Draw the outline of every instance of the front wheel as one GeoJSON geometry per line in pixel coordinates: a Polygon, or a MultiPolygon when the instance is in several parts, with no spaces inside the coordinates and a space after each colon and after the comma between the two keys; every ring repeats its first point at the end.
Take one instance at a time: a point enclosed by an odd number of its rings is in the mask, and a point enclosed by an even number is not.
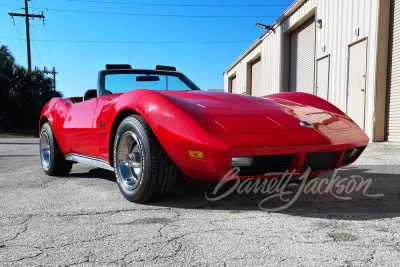
{"type": "Polygon", "coordinates": [[[174,187],[177,175],[177,168],[163,148],[147,123],[140,115],[132,115],[123,120],[119,126],[115,137],[113,155],[114,167],[116,179],[120,190],[124,197],[130,201],[137,203],[142,203],[162,198],[166,196],[174,187]]]}

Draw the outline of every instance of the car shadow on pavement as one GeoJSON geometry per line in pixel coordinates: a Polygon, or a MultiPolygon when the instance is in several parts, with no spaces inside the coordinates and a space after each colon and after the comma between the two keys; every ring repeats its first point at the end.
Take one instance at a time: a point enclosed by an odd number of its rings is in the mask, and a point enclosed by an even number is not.
{"type": "MultiPolygon", "coordinates": [[[[238,193],[238,189],[232,190],[231,185],[220,190],[214,196],[213,191],[217,184],[209,185],[205,189],[204,184],[198,182],[183,175],[180,175],[174,189],[165,199],[143,205],[148,206],[203,210],[229,210],[233,215],[249,211],[271,212],[297,216],[351,220],[370,220],[384,218],[400,217],[400,166],[388,166],[352,166],[339,169],[335,177],[347,178],[354,177],[362,177],[364,181],[370,181],[369,187],[361,187],[358,191],[354,190],[350,193],[339,194],[337,190],[325,190],[327,186],[323,185],[318,193],[306,192],[300,182],[290,182],[292,185],[279,192],[290,192],[280,197],[276,192],[270,193],[238,193]],[[207,200],[221,195],[231,189],[233,192],[218,200],[207,200]],[[281,198],[288,200],[283,202],[281,198]]],[[[93,178],[102,179],[116,183],[113,172],[95,168],[87,170],[79,169],[72,173],[67,177],[84,178],[93,178]]],[[[323,178],[332,179],[333,172],[328,172],[311,181],[319,181],[323,178]]]]}
{"type": "Polygon", "coordinates": [[[98,168],[92,168],[88,170],[88,171],[80,169],[76,171],[72,170],[74,171],[67,176],[67,177],[76,178],[96,178],[105,180],[116,183],[115,177],[113,172],[111,171],[106,170],[98,168]]]}
{"type": "MultiPolygon", "coordinates": [[[[234,188],[230,186],[213,195],[213,189],[206,189],[200,186],[193,180],[188,178],[179,180],[174,190],[166,199],[149,205],[172,207],[188,209],[219,210],[231,210],[231,214],[254,210],[299,216],[355,220],[368,220],[400,216],[400,166],[354,166],[339,169],[335,177],[344,178],[353,178],[357,183],[355,188],[359,187],[358,193],[355,189],[348,194],[341,186],[346,185],[350,190],[354,184],[342,183],[330,190],[326,190],[328,185],[322,184],[321,189],[315,192],[305,191],[306,185],[299,182],[285,188],[283,192],[292,191],[281,197],[275,193],[240,193],[236,190],[222,199],[210,202],[206,197],[211,198],[218,196],[234,188]],[[365,182],[363,187],[361,181],[370,182],[369,187],[365,182]],[[283,202],[281,198],[288,200],[283,202]]],[[[318,185],[323,178],[332,179],[333,172],[327,172],[311,182],[318,185]]]]}

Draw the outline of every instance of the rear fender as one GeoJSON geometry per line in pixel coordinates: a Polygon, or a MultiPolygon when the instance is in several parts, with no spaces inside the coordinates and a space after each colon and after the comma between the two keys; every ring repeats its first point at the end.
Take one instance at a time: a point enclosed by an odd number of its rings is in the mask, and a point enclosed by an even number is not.
{"type": "Polygon", "coordinates": [[[61,99],[57,97],[56,98],[52,98],[52,99],[48,101],[42,109],[40,116],[39,123],[39,137],[40,135],[41,127],[42,127],[44,123],[49,122],[53,130],[54,128],[54,118],[52,114],[52,110],[61,99]]]}
{"type": "Polygon", "coordinates": [[[58,136],[58,130],[63,124],[66,116],[67,110],[66,104],[59,98],[54,98],[52,99],[46,103],[42,110],[39,121],[39,137],[42,125],[48,121],[53,131],[53,133],[63,153],[64,153],[63,147],[62,144],[60,144],[58,136]]]}

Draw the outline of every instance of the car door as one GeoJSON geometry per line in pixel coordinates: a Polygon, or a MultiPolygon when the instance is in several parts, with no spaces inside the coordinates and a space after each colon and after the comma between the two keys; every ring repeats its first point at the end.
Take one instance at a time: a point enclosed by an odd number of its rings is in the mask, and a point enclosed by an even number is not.
{"type": "Polygon", "coordinates": [[[114,116],[115,118],[116,110],[115,101],[111,101],[121,94],[112,94],[103,96],[97,98],[98,100],[97,106],[95,110],[94,116],[93,127],[93,133],[96,153],[98,157],[108,161],[109,149],[109,142],[110,134],[114,116]]]}
{"type": "Polygon", "coordinates": [[[71,153],[89,156],[96,156],[93,138],[93,120],[94,114],[97,104],[97,98],[92,99],[70,105],[66,118],[64,122],[62,133],[64,142],[64,149],[66,154],[71,154],[71,153]]]}

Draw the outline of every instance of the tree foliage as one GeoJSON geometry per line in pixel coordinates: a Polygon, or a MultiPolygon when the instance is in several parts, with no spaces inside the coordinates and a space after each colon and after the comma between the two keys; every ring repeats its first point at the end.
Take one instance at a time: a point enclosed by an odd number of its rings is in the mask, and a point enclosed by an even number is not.
{"type": "Polygon", "coordinates": [[[5,114],[12,119],[12,127],[31,129],[37,128],[39,118],[41,110],[47,101],[54,97],[62,97],[61,93],[52,89],[53,80],[40,71],[33,71],[30,73],[23,67],[15,63],[15,59],[7,47],[2,45],[0,48],[0,112],[5,114]]]}

